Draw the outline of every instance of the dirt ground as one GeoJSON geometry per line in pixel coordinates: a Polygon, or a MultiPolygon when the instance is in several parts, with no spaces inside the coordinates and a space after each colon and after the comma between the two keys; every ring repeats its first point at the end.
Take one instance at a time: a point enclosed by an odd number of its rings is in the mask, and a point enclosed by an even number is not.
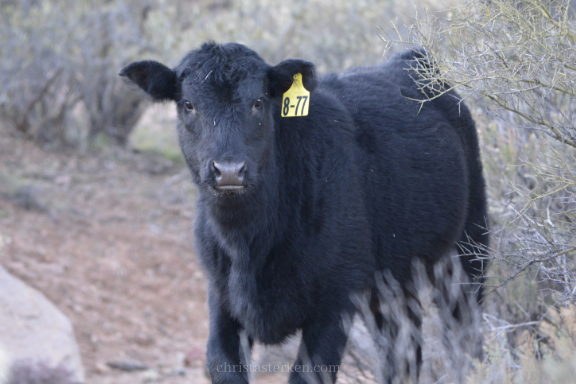
{"type": "Polygon", "coordinates": [[[179,383],[208,383],[204,368],[204,355],[208,332],[205,279],[193,249],[192,226],[194,215],[195,192],[187,170],[161,157],[108,149],[97,153],[57,152],[44,150],[29,142],[2,134],[0,138],[0,235],[4,244],[0,251],[0,263],[9,271],[43,293],[70,318],[74,326],[86,371],[86,384],[116,384],[146,382],[179,383]],[[146,366],[145,370],[130,372],[109,368],[109,362],[146,366]]]}

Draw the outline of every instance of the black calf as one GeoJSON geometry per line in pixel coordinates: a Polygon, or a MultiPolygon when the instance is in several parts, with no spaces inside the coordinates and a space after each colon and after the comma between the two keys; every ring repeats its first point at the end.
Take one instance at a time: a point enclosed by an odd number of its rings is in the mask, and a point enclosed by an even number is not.
{"type": "MultiPolygon", "coordinates": [[[[418,259],[431,271],[436,262],[446,258],[463,241],[487,245],[488,237],[484,234],[486,203],[476,130],[468,109],[450,92],[422,106],[408,99],[422,98],[411,77],[418,75],[408,69],[422,53],[406,51],[375,67],[354,68],[316,80],[313,64],[302,60],[287,60],[275,66],[268,65],[255,52],[239,44],[207,44],[187,55],[173,70],[153,61],[134,62],[119,74],[144,89],[154,101],[172,100],[177,103],[179,142],[199,192],[195,230],[197,250],[209,280],[210,335],[206,360],[214,383],[247,383],[246,373],[224,369],[240,364],[239,331],[244,330],[251,341],[275,344],[302,329],[302,346],[289,383],[305,383],[304,371],[316,372],[339,364],[348,337],[340,323],[343,315],[352,316],[357,310],[351,299],[356,293],[372,292],[371,306],[380,327],[395,329],[379,311],[376,278],[384,272],[399,283],[407,299],[413,298],[412,261],[418,259]],[[298,73],[308,94],[285,101],[282,96],[293,84],[298,73]],[[281,117],[293,107],[296,117],[281,117]],[[309,102],[308,116],[304,116],[304,103],[309,102]]],[[[468,256],[459,259],[471,280],[481,283],[483,264],[468,256]]],[[[336,369],[329,373],[311,373],[320,382],[336,379],[336,369]]],[[[411,306],[408,312],[417,329],[421,323],[418,312],[411,306]]],[[[416,360],[420,360],[419,336],[414,337],[416,360]]],[[[461,293],[479,297],[480,290],[461,293]]],[[[457,318],[463,308],[452,308],[457,318]]]]}

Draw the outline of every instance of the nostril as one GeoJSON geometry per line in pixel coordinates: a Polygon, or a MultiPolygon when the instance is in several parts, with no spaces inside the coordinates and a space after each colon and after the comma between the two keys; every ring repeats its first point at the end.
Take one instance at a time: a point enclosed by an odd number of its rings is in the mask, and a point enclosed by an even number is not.
{"type": "Polygon", "coordinates": [[[246,161],[243,161],[241,164],[240,168],[238,172],[238,176],[242,178],[243,177],[246,170],[246,161]]]}
{"type": "Polygon", "coordinates": [[[220,178],[221,176],[220,164],[217,163],[213,161],[212,163],[212,167],[217,178],[220,178]]]}

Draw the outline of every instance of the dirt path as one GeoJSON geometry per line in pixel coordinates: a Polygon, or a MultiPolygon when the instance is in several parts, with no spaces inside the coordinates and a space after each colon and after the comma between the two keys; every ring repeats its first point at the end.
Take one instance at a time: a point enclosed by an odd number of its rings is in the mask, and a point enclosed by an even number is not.
{"type": "Polygon", "coordinates": [[[208,383],[203,367],[208,325],[204,275],[200,269],[193,248],[191,228],[194,215],[194,190],[186,169],[169,164],[162,158],[120,152],[83,155],[45,151],[30,143],[0,135],[0,234],[5,244],[0,251],[0,263],[11,272],[42,292],[70,318],[75,328],[87,374],[87,384],[156,382],[169,383],[208,383]],[[144,372],[128,373],[108,368],[107,362],[138,363],[150,368],[144,372]]]}

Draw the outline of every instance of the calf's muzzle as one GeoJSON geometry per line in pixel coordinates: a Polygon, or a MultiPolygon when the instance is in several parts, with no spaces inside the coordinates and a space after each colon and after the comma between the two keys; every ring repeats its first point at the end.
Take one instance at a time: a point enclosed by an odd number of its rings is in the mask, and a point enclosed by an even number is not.
{"type": "Polygon", "coordinates": [[[245,188],[244,181],[244,177],[246,169],[246,161],[238,162],[221,162],[213,161],[212,165],[215,176],[215,189],[223,191],[228,191],[241,190],[245,188]]]}

